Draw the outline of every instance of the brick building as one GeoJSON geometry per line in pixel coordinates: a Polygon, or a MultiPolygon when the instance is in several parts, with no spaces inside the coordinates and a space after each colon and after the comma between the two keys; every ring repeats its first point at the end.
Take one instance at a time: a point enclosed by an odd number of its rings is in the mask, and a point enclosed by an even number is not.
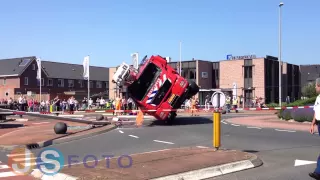
{"type": "Polygon", "coordinates": [[[313,65],[300,65],[300,71],[301,77],[300,86],[303,87],[307,85],[309,83],[315,82],[316,79],[320,77],[320,64],[317,64],[313,65]]]}
{"type": "MultiPolygon", "coordinates": [[[[182,61],[182,76],[188,79],[195,81],[200,87],[200,91],[197,96],[199,99],[201,104],[204,104],[204,98],[207,94],[211,95],[218,90],[230,95],[235,94],[238,96],[243,96],[248,106],[253,98],[257,96],[263,98],[266,103],[270,103],[273,102],[278,103],[279,99],[279,62],[277,58],[269,56],[258,58],[254,56],[239,56],[237,57],[232,57],[228,60],[223,60],[215,62],[200,60],[182,61]]],[[[282,101],[286,101],[287,96],[289,96],[291,101],[300,98],[300,79],[299,66],[283,62],[282,81],[282,101]]],[[[170,62],[169,64],[178,71],[180,62],[170,62]]]]}
{"type": "MultiPolygon", "coordinates": [[[[87,81],[83,79],[83,66],[81,65],[46,61],[42,61],[42,83],[41,91],[43,100],[52,99],[58,94],[61,98],[66,98],[72,95],[77,99],[80,100],[87,96],[87,81]]],[[[39,81],[36,78],[38,69],[35,56],[31,56],[29,57],[25,57],[0,60],[0,98],[17,98],[20,94],[28,96],[32,95],[34,98],[39,99],[40,85],[39,81]]],[[[109,68],[90,66],[90,96],[103,96],[108,98],[109,92],[109,68]]]]}

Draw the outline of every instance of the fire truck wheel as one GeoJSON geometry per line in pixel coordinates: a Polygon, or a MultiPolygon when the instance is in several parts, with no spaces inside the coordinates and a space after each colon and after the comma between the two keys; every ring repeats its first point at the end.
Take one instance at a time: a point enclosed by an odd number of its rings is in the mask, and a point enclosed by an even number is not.
{"type": "Polygon", "coordinates": [[[189,81],[188,93],[187,98],[188,99],[189,99],[193,96],[197,94],[199,91],[199,86],[193,81],[189,81]]]}
{"type": "Polygon", "coordinates": [[[166,123],[170,125],[173,124],[174,120],[176,117],[177,116],[176,112],[172,112],[171,116],[166,120],[166,123]]]}

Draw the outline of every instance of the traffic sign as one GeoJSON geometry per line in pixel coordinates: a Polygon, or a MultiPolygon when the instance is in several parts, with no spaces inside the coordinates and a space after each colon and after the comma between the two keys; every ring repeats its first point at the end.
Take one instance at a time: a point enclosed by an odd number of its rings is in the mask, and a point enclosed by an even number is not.
{"type": "Polygon", "coordinates": [[[218,92],[213,93],[211,99],[212,105],[215,107],[219,108],[224,106],[226,101],[226,97],[224,93],[222,92],[220,92],[216,91],[218,92]]]}

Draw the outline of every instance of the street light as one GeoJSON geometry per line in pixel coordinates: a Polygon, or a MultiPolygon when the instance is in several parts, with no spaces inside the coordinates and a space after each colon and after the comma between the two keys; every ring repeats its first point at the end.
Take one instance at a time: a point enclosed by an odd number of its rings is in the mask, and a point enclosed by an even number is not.
{"type": "Polygon", "coordinates": [[[280,108],[282,105],[282,83],[281,81],[282,77],[282,73],[281,56],[282,52],[281,45],[282,41],[281,43],[281,17],[282,19],[281,14],[281,7],[285,4],[282,2],[280,2],[279,7],[279,104],[280,108]]]}

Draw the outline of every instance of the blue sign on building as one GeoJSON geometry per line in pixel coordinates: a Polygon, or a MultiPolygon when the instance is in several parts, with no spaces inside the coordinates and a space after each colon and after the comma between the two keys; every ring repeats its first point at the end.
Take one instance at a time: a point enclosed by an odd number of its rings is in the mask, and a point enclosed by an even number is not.
{"type": "Polygon", "coordinates": [[[227,55],[226,59],[228,60],[232,60],[232,54],[228,54],[230,55],[227,55]]]}

